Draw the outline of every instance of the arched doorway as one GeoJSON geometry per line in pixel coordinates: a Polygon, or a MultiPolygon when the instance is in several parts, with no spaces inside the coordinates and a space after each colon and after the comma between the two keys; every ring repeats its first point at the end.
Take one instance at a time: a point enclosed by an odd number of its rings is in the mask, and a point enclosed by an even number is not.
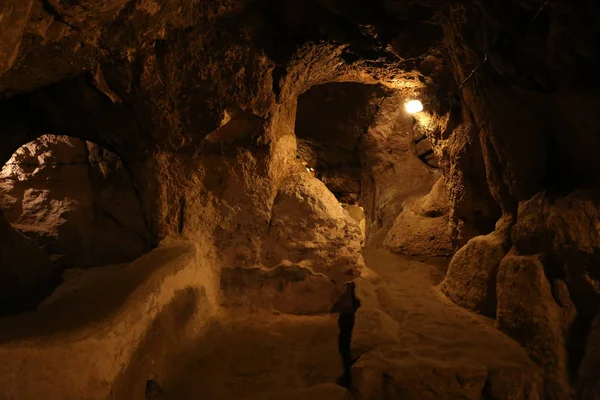
{"type": "Polygon", "coordinates": [[[122,162],[116,154],[93,143],[66,136],[47,134],[20,147],[3,167],[0,173],[0,206],[7,221],[19,232],[27,237],[44,250],[57,269],[94,266],[131,261],[150,249],[150,241],[137,196],[132,186],[130,176],[122,162]]]}

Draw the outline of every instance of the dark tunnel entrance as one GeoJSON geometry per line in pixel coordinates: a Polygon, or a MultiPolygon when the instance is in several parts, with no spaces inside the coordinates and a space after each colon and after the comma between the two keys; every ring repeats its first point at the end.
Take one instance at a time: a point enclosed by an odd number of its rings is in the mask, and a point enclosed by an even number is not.
{"type": "MultiPolygon", "coordinates": [[[[67,136],[47,134],[20,147],[5,164],[0,173],[0,207],[4,217],[13,229],[42,251],[49,261],[30,270],[25,280],[35,282],[51,275],[53,284],[42,285],[39,290],[48,292],[50,286],[58,284],[61,275],[73,276],[79,269],[133,261],[150,249],[150,241],[138,198],[133,188],[130,176],[119,157],[114,153],[93,143],[67,136]]],[[[38,299],[44,295],[32,293],[38,299]]]]}
{"type": "Polygon", "coordinates": [[[406,199],[412,196],[427,193],[439,177],[439,168],[432,146],[425,133],[426,127],[405,111],[405,101],[410,98],[410,91],[391,89],[382,85],[342,82],[315,86],[299,97],[296,117],[297,157],[309,172],[323,182],[353,219],[357,221],[365,238],[365,243],[379,231],[383,235],[400,212],[406,199]]]}

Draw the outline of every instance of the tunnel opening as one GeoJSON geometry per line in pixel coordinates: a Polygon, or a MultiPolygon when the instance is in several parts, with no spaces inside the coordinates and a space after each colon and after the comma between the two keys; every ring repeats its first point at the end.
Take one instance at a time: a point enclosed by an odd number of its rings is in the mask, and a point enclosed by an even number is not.
{"type": "MultiPolygon", "coordinates": [[[[314,86],[298,98],[295,128],[297,147],[296,158],[309,175],[321,181],[335,197],[344,211],[354,220],[361,230],[363,248],[374,248],[380,246],[402,212],[416,202],[422,215],[415,215],[409,223],[401,219],[398,230],[406,231],[419,231],[428,220],[439,220],[440,229],[434,235],[444,236],[448,220],[446,208],[442,204],[445,193],[442,189],[435,191],[436,182],[440,181],[439,165],[430,138],[434,123],[423,112],[423,105],[414,92],[389,88],[381,85],[347,82],[337,82],[314,86]],[[420,200],[433,190],[435,194],[426,201],[420,200]],[[414,221],[420,226],[410,228],[414,221]]],[[[342,361],[344,374],[336,382],[353,391],[352,368],[360,357],[352,345],[356,314],[361,304],[356,294],[355,282],[348,282],[345,290],[332,311],[338,314],[338,348],[342,361]]],[[[425,239],[410,232],[407,242],[429,240],[430,234],[425,239]]]]}
{"type": "MultiPolygon", "coordinates": [[[[150,239],[143,217],[139,201],[134,189],[128,172],[118,155],[94,143],[63,135],[46,134],[21,146],[4,165],[0,173],[0,207],[4,217],[13,229],[41,250],[48,259],[50,271],[37,271],[42,276],[48,274],[73,276],[75,270],[129,262],[139,257],[150,249],[150,239]]],[[[61,280],[55,278],[50,286],[56,286],[61,280]]]]}
{"type": "Polygon", "coordinates": [[[88,275],[94,284],[32,313],[0,319],[1,386],[4,393],[19,399],[128,398],[114,390],[121,369],[131,398],[219,399],[314,398],[340,399],[435,398],[501,399],[507,398],[596,399],[600,391],[600,276],[598,268],[600,237],[598,93],[599,2],[522,1],[494,2],[323,0],[173,1],[105,2],[6,0],[0,7],[0,167],[20,145],[50,131],[87,139],[115,150],[125,165],[85,142],[77,143],[77,160],[41,154],[14,156],[1,173],[0,252],[0,314],[13,305],[32,310],[65,272],[122,262],[154,246],[153,252],[101,279],[88,275]],[[113,186],[121,169],[131,172],[134,191],[113,186]],[[161,356],[175,367],[157,371],[161,356]],[[143,212],[127,202],[138,194],[143,212]],[[440,257],[440,269],[431,260],[440,257]]]}
{"type": "Polygon", "coordinates": [[[440,176],[438,160],[429,137],[433,125],[427,116],[416,116],[405,106],[414,102],[415,95],[413,91],[393,89],[380,85],[349,82],[334,82],[313,87],[299,97],[296,116],[297,159],[301,161],[307,171],[323,182],[353,219],[359,223],[366,244],[371,240],[380,241],[387,233],[408,199],[427,194],[440,176]]]}

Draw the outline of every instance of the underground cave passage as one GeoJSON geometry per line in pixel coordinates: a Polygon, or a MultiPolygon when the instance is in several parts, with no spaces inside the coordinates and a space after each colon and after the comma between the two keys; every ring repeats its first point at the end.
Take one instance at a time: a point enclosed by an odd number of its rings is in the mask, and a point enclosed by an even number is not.
{"type": "Polygon", "coordinates": [[[600,145],[600,48],[599,1],[472,1],[312,0],[112,1],[5,0],[0,2],[0,253],[0,400],[353,400],[598,400],[600,396],[600,145]]]}
{"type": "Polygon", "coordinates": [[[131,261],[148,250],[149,238],[140,208],[140,204],[127,171],[117,155],[93,143],[65,136],[47,134],[20,147],[5,164],[0,173],[0,207],[7,221],[19,232],[31,240],[51,258],[57,268],[87,267],[131,261]]]}
{"type": "MultiPolygon", "coordinates": [[[[367,240],[380,240],[392,227],[395,218],[408,200],[426,194],[440,177],[439,166],[427,133],[432,128],[426,119],[416,118],[404,106],[412,100],[413,91],[386,88],[380,84],[342,83],[331,83],[313,87],[299,97],[296,116],[297,157],[310,173],[322,181],[354,219],[358,221],[367,240]]],[[[438,210],[436,216],[442,216],[444,210],[438,210]]]]}
{"type": "Polygon", "coordinates": [[[21,146],[4,165],[0,173],[0,207],[5,218],[13,231],[8,233],[16,250],[20,246],[29,258],[26,265],[21,265],[3,284],[8,286],[12,279],[16,279],[15,290],[21,290],[22,305],[8,302],[1,307],[4,313],[12,313],[33,308],[50,293],[62,279],[67,279],[71,288],[62,288],[63,292],[76,289],[78,276],[87,268],[95,267],[98,274],[105,265],[130,262],[149,250],[149,236],[142,215],[139,202],[126,169],[117,155],[93,143],[66,136],[46,134],[21,146]]]}

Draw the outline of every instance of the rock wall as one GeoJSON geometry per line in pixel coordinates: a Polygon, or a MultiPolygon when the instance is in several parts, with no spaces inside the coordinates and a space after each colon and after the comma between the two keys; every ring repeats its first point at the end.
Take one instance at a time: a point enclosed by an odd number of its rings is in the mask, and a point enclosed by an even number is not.
{"type": "Polygon", "coordinates": [[[403,209],[405,201],[412,197],[427,194],[439,176],[434,168],[430,167],[418,157],[415,128],[416,120],[405,111],[404,104],[410,97],[408,92],[398,92],[384,99],[375,115],[361,144],[363,169],[361,177],[362,186],[361,201],[365,209],[367,241],[380,241],[392,227],[396,218],[403,209]]]}
{"type": "MultiPolygon", "coordinates": [[[[586,152],[597,146],[598,128],[589,107],[598,107],[598,77],[588,77],[589,68],[598,68],[598,49],[590,39],[597,36],[598,27],[588,19],[600,11],[596,3],[586,2],[576,5],[550,1],[542,5],[511,2],[501,9],[480,1],[479,7],[455,8],[446,28],[446,38],[462,97],[453,140],[440,132],[438,139],[443,148],[442,165],[450,180],[455,216],[465,215],[461,204],[479,204],[479,219],[491,215],[490,194],[503,214],[492,235],[472,238],[455,256],[442,288],[451,299],[468,308],[491,315],[496,314],[498,327],[522,343],[536,361],[546,368],[547,397],[570,396],[592,399],[598,391],[586,377],[592,375],[586,353],[595,351],[592,336],[585,344],[598,308],[597,291],[598,277],[592,265],[597,250],[598,172],[597,158],[586,152]],[[465,170],[468,165],[485,170],[485,180],[465,170]],[[455,156],[471,152],[469,159],[455,156]]],[[[473,235],[459,225],[457,237],[463,242],[473,235]]],[[[464,227],[473,226],[473,218],[467,219],[464,227]]]]}
{"type": "Polygon", "coordinates": [[[429,257],[453,255],[454,249],[450,239],[449,224],[449,207],[444,178],[438,180],[428,194],[423,197],[413,198],[405,202],[403,209],[394,222],[383,243],[385,247],[396,253],[412,256],[429,257]]]}
{"type": "Polygon", "coordinates": [[[5,165],[0,174],[0,205],[8,222],[21,233],[25,235],[65,267],[100,265],[130,261],[149,250],[149,237],[140,208],[140,203],[133,189],[129,175],[116,155],[91,143],[64,136],[45,135],[19,148],[5,165]]]}
{"type": "Polygon", "coordinates": [[[330,312],[344,291],[347,282],[360,275],[364,267],[361,252],[362,235],[358,223],[349,216],[326,186],[299,166],[300,171],[291,175],[282,182],[273,203],[266,234],[262,241],[262,258],[253,268],[224,268],[221,283],[225,293],[238,305],[265,308],[273,308],[279,311],[300,314],[330,312]]]}
{"type": "MultiPolygon", "coordinates": [[[[211,243],[219,254],[219,263],[229,268],[256,268],[262,264],[262,244],[268,234],[274,202],[284,182],[297,171],[294,130],[298,96],[315,86],[333,82],[378,84],[423,98],[433,125],[425,132],[448,185],[452,244],[465,249],[457,254],[443,288],[458,303],[490,315],[496,314],[498,325],[521,342],[541,364],[548,363],[547,382],[559,382],[560,390],[548,384],[548,398],[573,391],[569,380],[582,376],[581,394],[593,398],[589,355],[569,337],[586,338],[597,312],[595,259],[597,250],[595,220],[600,163],[595,153],[600,140],[596,118],[600,102],[598,32],[599,2],[592,0],[577,2],[486,1],[456,2],[432,0],[414,2],[324,1],[184,1],[36,2],[29,0],[2,3],[0,54],[0,162],[5,162],[18,147],[45,132],[60,132],[115,149],[129,168],[153,245],[170,236],[211,243]],[[530,286],[535,288],[517,308],[512,295],[530,286]],[[542,206],[548,219],[536,218],[531,205],[542,206]],[[536,336],[513,329],[521,325],[531,327],[536,336]],[[479,255],[484,256],[485,268],[481,272],[479,255]],[[530,321],[539,312],[545,319],[530,321]],[[466,282],[473,282],[476,287],[466,290],[466,282]],[[225,115],[234,117],[222,127],[225,115]]],[[[364,163],[367,172],[361,179],[368,235],[384,227],[391,228],[407,197],[426,194],[437,179],[416,156],[419,167],[397,170],[399,156],[378,151],[364,163]]],[[[392,147],[417,147],[412,135],[414,120],[400,117],[401,101],[388,98],[381,106],[371,133],[373,148],[386,149],[377,138],[392,131],[406,132],[392,147]]],[[[17,264],[3,261],[3,271],[14,273],[17,264]]]]}

